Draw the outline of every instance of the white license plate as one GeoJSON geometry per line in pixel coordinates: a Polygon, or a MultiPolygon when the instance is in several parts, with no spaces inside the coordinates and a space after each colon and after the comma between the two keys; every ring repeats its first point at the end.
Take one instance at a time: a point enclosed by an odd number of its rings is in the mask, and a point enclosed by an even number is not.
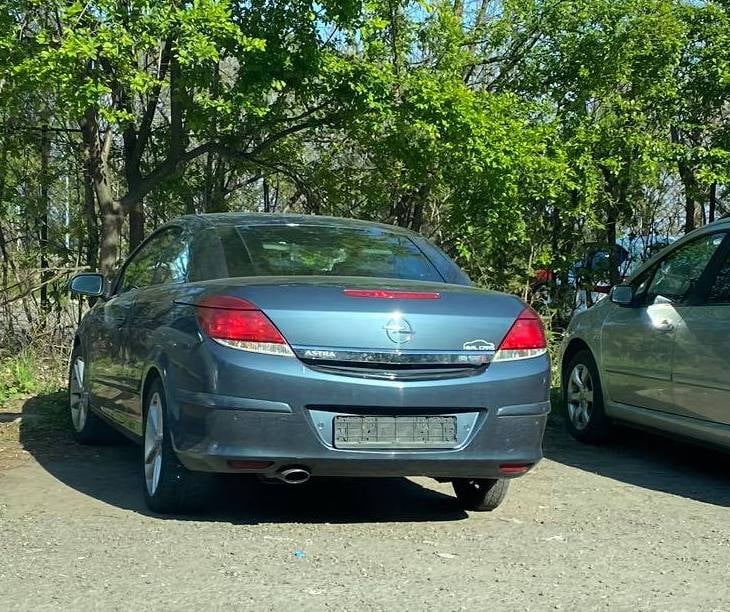
{"type": "Polygon", "coordinates": [[[411,448],[434,449],[455,447],[457,442],[456,416],[369,416],[349,415],[334,417],[334,447],[339,448],[411,448]]]}

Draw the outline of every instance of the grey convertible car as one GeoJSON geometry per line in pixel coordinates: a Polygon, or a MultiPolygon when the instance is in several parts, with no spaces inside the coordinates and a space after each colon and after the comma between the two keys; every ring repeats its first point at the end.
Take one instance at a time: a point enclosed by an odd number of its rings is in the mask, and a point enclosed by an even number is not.
{"type": "Polygon", "coordinates": [[[564,341],[562,361],[562,387],[569,431],[578,439],[587,442],[600,442],[609,437],[613,421],[620,421],[685,437],[730,449],[730,219],[722,219],[689,234],[665,249],[640,268],[626,284],[613,287],[609,298],[573,318],[564,341]]]}
{"type": "Polygon", "coordinates": [[[157,229],[129,257],[111,283],[96,274],[79,274],[70,281],[74,293],[99,298],[83,319],[76,334],[70,364],[70,411],[75,435],[82,444],[100,440],[109,424],[141,443],[144,491],[149,508],[163,513],[198,509],[209,493],[213,472],[249,473],[292,484],[305,482],[311,476],[425,476],[452,482],[457,498],[467,509],[492,510],[504,499],[509,479],[525,473],[542,457],[541,442],[548,410],[550,368],[543,326],[535,313],[516,297],[474,288],[464,273],[441,251],[418,234],[399,228],[351,220],[306,216],[219,214],[181,217],[157,229]]]}

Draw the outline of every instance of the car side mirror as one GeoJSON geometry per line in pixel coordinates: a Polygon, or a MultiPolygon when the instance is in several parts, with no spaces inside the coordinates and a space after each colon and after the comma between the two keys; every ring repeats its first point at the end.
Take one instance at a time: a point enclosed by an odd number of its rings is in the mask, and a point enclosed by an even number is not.
{"type": "Polygon", "coordinates": [[[624,306],[630,306],[634,300],[634,290],[632,286],[628,285],[616,285],[611,289],[610,298],[613,303],[624,306]]]}
{"type": "Polygon", "coordinates": [[[83,296],[92,297],[100,297],[104,294],[105,284],[105,279],[103,275],[96,273],[80,273],[71,278],[69,288],[72,293],[83,296]]]}

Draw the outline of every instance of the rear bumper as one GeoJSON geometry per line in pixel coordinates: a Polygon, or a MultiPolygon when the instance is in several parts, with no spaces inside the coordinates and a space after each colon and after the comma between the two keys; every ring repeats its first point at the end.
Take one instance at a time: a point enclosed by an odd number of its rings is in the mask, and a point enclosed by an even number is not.
{"type": "Polygon", "coordinates": [[[517,362],[493,363],[485,372],[467,378],[405,382],[361,379],[316,372],[295,359],[265,356],[231,355],[232,349],[223,349],[223,358],[216,363],[216,384],[203,380],[196,390],[183,387],[179,372],[169,371],[168,398],[173,443],[180,459],[189,470],[216,472],[241,472],[228,464],[232,459],[271,462],[267,468],[253,471],[270,475],[286,465],[304,466],[315,476],[425,476],[441,478],[486,478],[505,477],[498,469],[504,463],[536,464],[542,457],[541,443],[549,407],[549,360],[546,356],[517,362]],[[359,450],[335,448],[332,437],[332,420],[338,414],[458,414],[457,448],[434,450],[359,450]]]}
{"type": "MultiPolygon", "coordinates": [[[[541,442],[548,410],[547,406],[534,406],[534,410],[544,410],[541,414],[522,416],[499,416],[487,415],[482,426],[485,431],[478,435],[478,442],[461,449],[430,451],[399,450],[395,451],[359,451],[339,449],[322,444],[312,435],[299,435],[298,428],[304,424],[290,426],[278,417],[265,416],[262,420],[249,415],[235,415],[227,411],[215,410],[207,416],[214,423],[198,445],[177,449],[178,457],[189,470],[215,472],[241,472],[229,466],[228,460],[254,460],[272,462],[267,468],[253,471],[271,475],[283,467],[293,465],[307,468],[313,476],[424,476],[444,478],[490,478],[505,477],[498,468],[504,463],[535,464],[542,458],[541,442]],[[245,432],[254,428],[261,437],[254,439],[245,432]],[[288,441],[286,449],[272,439],[288,441]]],[[[200,415],[187,415],[193,419],[200,415]]]]}

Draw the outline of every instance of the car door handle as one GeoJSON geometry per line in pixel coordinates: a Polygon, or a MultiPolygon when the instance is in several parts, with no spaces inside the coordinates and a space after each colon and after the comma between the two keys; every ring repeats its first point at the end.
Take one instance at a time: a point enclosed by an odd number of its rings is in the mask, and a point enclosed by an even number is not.
{"type": "Polygon", "coordinates": [[[655,326],[655,330],[661,332],[665,333],[670,332],[674,330],[674,324],[669,320],[665,319],[658,322],[655,326]]]}

